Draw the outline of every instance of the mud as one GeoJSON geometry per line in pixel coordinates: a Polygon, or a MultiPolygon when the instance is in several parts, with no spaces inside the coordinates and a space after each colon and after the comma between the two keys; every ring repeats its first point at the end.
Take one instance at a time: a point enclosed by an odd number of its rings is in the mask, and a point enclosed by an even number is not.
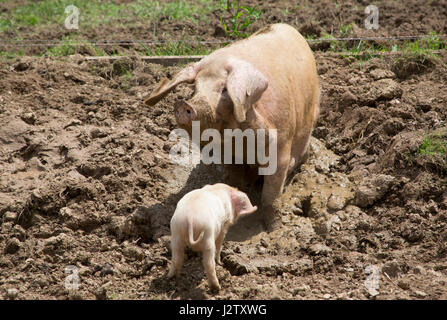
{"type": "MultiPolygon", "coordinates": [[[[169,161],[169,151],[175,142],[169,140],[169,133],[176,128],[172,103],[191,94],[192,87],[182,86],[155,107],[149,108],[142,101],[163,77],[174,75],[180,68],[145,63],[131,53],[139,48],[110,48],[111,52],[132,55],[117,61],[85,61],[84,53],[62,58],[22,57],[14,61],[0,61],[0,297],[7,299],[447,299],[447,158],[442,153],[422,154],[419,150],[427,134],[434,132],[445,139],[447,112],[447,54],[442,51],[438,56],[396,55],[364,60],[327,54],[324,47],[314,47],[322,90],[321,115],[313,134],[309,159],[290,178],[282,196],[282,228],[269,234],[264,231],[260,215],[255,214],[239,221],[228,233],[217,272],[222,289],[216,296],[209,291],[199,255],[189,250],[181,276],[177,281],[166,279],[170,258],[169,222],[178,200],[190,190],[224,180],[220,166],[178,166],[169,161]],[[77,290],[65,288],[66,266],[76,266],[80,285],[77,290]]],[[[286,22],[296,26],[306,36],[321,36],[325,31],[341,37],[340,27],[353,23],[352,36],[421,34],[431,31],[447,33],[445,1],[435,1],[425,4],[416,1],[377,1],[380,11],[380,30],[372,33],[363,29],[365,3],[353,1],[304,2],[299,8],[289,1],[256,1],[265,13],[249,32],[273,22],[286,22]]],[[[211,24],[197,26],[190,22],[158,21],[157,29],[180,39],[182,32],[203,35],[204,39],[230,39],[218,30],[220,20],[211,17],[211,24]]],[[[109,29],[81,29],[85,38],[146,38],[153,33],[152,26],[122,27],[118,25],[109,29]]],[[[56,27],[36,34],[36,38],[59,38],[68,32],[56,27]]],[[[259,184],[248,191],[255,205],[260,201],[259,184]]],[[[42,54],[46,48],[32,47],[25,54],[42,54]]],[[[30,31],[24,28],[6,36],[14,38],[30,31]]],[[[11,10],[4,3],[0,10],[11,10]]]]}
{"type": "MultiPolygon", "coordinates": [[[[0,215],[0,294],[5,298],[12,296],[18,299],[179,299],[351,299],[447,299],[446,282],[447,165],[445,157],[417,154],[425,133],[446,128],[446,55],[430,59],[430,70],[400,78],[395,71],[397,60],[392,56],[362,62],[316,54],[322,89],[322,112],[312,140],[310,157],[290,179],[283,195],[282,228],[268,235],[263,229],[260,216],[255,214],[239,221],[228,233],[222,254],[223,264],[216,269],[223,289],[216,295],[209,293],[199,256],[190,251],[179,281],[168,281],[165,277],[169,264],[169,220],[180,197],[192,189],[223,179],[220,166],[181,167],[170,162],[169,151],[174,143],[167,138],[174,127],[173,101],[191,93],[192,88],[186,86],[178,89],[156,107],[147,108],[142,99],[164,75],[173,75],[179,68],[147,64],[134,57],[112,62],[87,61],[81,56],[72,56],[66,59],[26,58],[4,65],[0,73],[1,170],[0,215]],[[79,290],[65,289],[65,267],[76,265],[80,279],[79,290]],[[371,274],[368,268],[379,270],[378,294],[364,286],[371,274]],[[122,70],[130,70],[133,75],[130,80],[122,70]]],[[[259,200],[259,187],[249,192],[255,203],[259,200]]]]}

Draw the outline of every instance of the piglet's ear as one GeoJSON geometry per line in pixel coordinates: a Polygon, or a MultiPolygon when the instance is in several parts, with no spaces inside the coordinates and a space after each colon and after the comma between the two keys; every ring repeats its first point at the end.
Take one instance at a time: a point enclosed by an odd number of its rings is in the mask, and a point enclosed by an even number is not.
{"type": "Polygon", "coordinates": [[[239,123],[246,121],[246,114],[252,104],[259,100],[262,94],[268,88],[268,82],[264,75],[252,65],[245,61],[239,59],[231,58],[227,63],[226,69],[229,73],[226,83],[228,93],[234,105],[234,116],[239,123]]]}
{"type": "Polygon", "coordinates": [[[163,78],[160,83],[157,89],[152,92],[149,97],[145,98],[145,104],[152,106],[159,102],[162,99],[171,91],[178,85],[182,83],[193,83],[199,71],[201,66],[200,62],[187,67],[178,72],[173,78],[172,80],[168,80],[167,78],[163,78]]]}
{"type": "Polygon", "coordinates": [[[247,195],[244,193],[235,189],[231,189],[230,193],[231,195],[231,200],[234,212],[235,217],[236,219],[240,216],[251,214],[257,210],[257,206],[253,206],[250,201],[247,195]]]}

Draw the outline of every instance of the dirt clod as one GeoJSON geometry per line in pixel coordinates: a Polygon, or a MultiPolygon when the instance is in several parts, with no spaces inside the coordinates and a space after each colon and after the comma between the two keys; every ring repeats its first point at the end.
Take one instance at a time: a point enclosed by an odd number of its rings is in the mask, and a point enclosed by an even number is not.
{"type": "Polygon", "coordinates": [[[6,241],[6,245],[4,249],[4,252],[7,254],[13,254],[17,252],[20,249],[21,245],[20,241],[16,238],[11,238],[6,241]]]}
{"type": "Polygon", "coordinates": [[[400,272],[401,272],[398,263],[393,261],[394,262],[389,262],[382,266],[382,272],[392,278],[394,278],[398,277],[400,272]]]}
{"type": "Polygon", "coordinates": [[[332,249],[322,244],[314,244],[309,247],[308,250],[311,255],[326,255],[332,251],[332,249]]]}
{"type": "Polygon", "coordinates": [[[361,183],[358,187],[355,192],[355,196],[354,201],[356,205],[363,208],[367,207],[371,205],[382,198],[388,191],[391,187],[396,178],[392,176],[380,174],[369,178],[363,179],[361,183]]]}
{"type": "Polygon", "coordinates": [[[14,300],[18,297],[19,291],[15,288],[11,288],[7,290],[6,298],[10,300],[14,300]]]}
{"type": "Polygon", "coordinates": [[[3,214],[3,220],[6,222],[10,221],[14,221],[16,220],[18,215],[17,214],[16,212],[15,212],[8,211],[3,214]]]}

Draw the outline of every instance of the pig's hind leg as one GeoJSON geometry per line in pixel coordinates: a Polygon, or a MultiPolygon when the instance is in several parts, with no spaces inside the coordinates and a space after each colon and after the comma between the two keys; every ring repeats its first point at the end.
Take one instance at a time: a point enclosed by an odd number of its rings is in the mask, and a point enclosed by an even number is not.
{"type": "Polygon", "coordinates": [[[220,265],[222,264],[221,261],[220,254],[221,256],[221,251],[223,244],[226,232],[227,231],[223,231],[217,238],[215,244],[216,247],[215,254],[216,263],[220,265]]]}
{"type": "Polygon", "coordinates": [[[203,264],[205,271],[207,275],[208,283],[212,291],[219,291],[220,287],[215,268],[216,267],[215,260],[215,256],[216,252],[215,243],[212,241],[208,241],[205,245],[203,251],[202,250],[203,260],[203,264]]]}

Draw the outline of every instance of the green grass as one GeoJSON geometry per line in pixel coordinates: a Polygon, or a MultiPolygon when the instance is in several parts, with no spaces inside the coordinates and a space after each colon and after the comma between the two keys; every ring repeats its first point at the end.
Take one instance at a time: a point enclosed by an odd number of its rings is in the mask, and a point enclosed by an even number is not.
{"type": "Polygon", "coordinates": [[[169,2],[163,1],[140,1],[135,2],[130,5],[131,11],[141,18],[148,18],[153,21],[158,19],[162,16],[165,16],[173,20],[189,20],[197,24],[200,21],[208,22],[207,15],[219,7],[218,1],[208,0],[200,0],[190,1],[178,0],[169,2]]]}
{"type": "Polygon", "coordinates": [[[98,56],[103,56],[107,55],[101,47],[95,46],[91,44],[87,41],[82,41],[71,39],[68,37],[64,37],[60,44],[51,47],[45,51],[44,55],[60,57],[61,56],[66,56],[81,52],[86,53],[86,51],[89,55],[98,56]]]}
{"type": "Polygon", "coordinates": [[[417,40],[413,42],[405,41],[401,48],[402,51],[406,51],[418,53],[425,53],[429,50],[438,50],[443,49],[447,47],[447,43],[446,39],[441,39],[439,35],[435,31],[429,32],[429,37],[422,39],[417,40]]]}
{"type": "Polygon", "coordinates": [[[122,76],[121,79],[121,88],[124,90],[129,90],[131,87],[131,81],[133,77],[132,71],[126,70],[122,76]]]}
{"type": "Polygon", "coordinates": [[[400,46],[395,45],[393,52],[394,51],[398,51],[402,53],[400,59],[403,59],[405,61],[414,61],[423,65],[427,58],[437,58],[433,51],[445,49],[447,48],[447,39],[441,39],[438,34],[434,32],[430,32],[428,38],[422,39],[417,40],[412,42],[410,41],[406,41],[400,46]]]}
{"type": "Polygon", "coordinates": [[[349,25],[341,25],[340,28],[340,32],[342,37],[348,37],[352,35],[353,33],[353,28],[352,24],[347,24],[349,25]]]}
{"type": "Polygon", "coordinates": [[[243,5],[237,0],[231,0],[221,1],[223,9],[231,13],[230,21],[225,21],[221,15],[220,21],[226,34],[230,36],[240,38],[244,38],[248,37],[247,31],[248,27],[261,17],[262,11],[255,6],[252,7],[243,5]]]}
{"type": "MultiPolygon", "coordinates": [[[[326,51],[333,52],[343,52],[345,57],[353,61],[358,60],[365,61],[375,57],[380,57],[382,53],[393,52],[400,52],[404,58],[406,58],[414,60],[415,56],[419,60],[429,56],[432,57],[436,57],[432,51],[446,49],[447,47],[447,39],[441,39],[438,33],[432,31],[429,33],[429,37],[423,39],[399,41],[390,41],[385,44],[380,44],[370,41],[338,41],[334,39],[336,38],[328,33],[323,33],[320,38],[329,40],[329,45],[326,51]]],[[[343,37],[352,37],[352,26],[350,25],[340,27],[340,32],[343,37]]],[[[307,40],[312,40],[312,37],[308,37],[307,40]]]]}
{"type": "Polygon", "coordinates": [[[0,57],[8,59],[15,59],[25,55],[24,51],[22,49],[18,48],[16,49],[4,50],[0,50],[0,57]]]}
{"type": "MultiPolygon", "coordinates": [[[[65,56],[80,52],[87,52],[93,55],[106,55],[101,46],[91,45],[84,34],[94,33],[95,28],[113,26],[125,26],[154,25],[153,31],[149,38],[157,39],[166,37],[159,35],[156,26],[160,18],[178,21],[188,21],[196,24],[208,22],[212,11],[221,7],[221,2],[212,0],[174,0],[166,1],[138,0],[125,4],[116,4],[110,1],[90,0],[42,0],[21,5],[13,6],[11,10],[0,13],[0,38],[9,38],[1,36],[3,32],[14,32],[17,36],[13,40],[40,38],[43,32],[52,29],[65,31],[64,23],[69,14],[65,13],[65,8],[69,5],[75,5],[79,10],[79,29],[71,31],[69,36],[63,38],[60,44],[48,48],[42,47],[42,54],[57,56],[65,56]]],[[[148,46],[140,45],[140,53],[155,55],[200,54],[208,54],[210,49],[181,39],[180,41],[168,41],[166,45],[148,46]]],[[[20,54],[20,50],[10,47],[0,47],[1,56],[7,58],[20,54]]],[[[2,0],[13,4],[13,0],[2,0]]]]}
{"type": "Polygon", "coordinates": [[[447,160],[447,128],[443,128],[433,132],[425,137],[423,144],[418,148],[417,154],[424,155],[432,156],[436,154],[440,155],[447,160]]]}
{"type": "Polygon", "coordinates": [[[192,40],[187,40],[184,36],[179,40],[168,40],[162,45],[151,45],[140,43],[140,45],[142,48],[142,54],[150,56],[189,55],[205,55],[211,53],[215,48],[208,47],[200,43],[200,39],[192,40]]]}
{"type": "Polygon", "coordinates": [[[76,50],[75,46],[73,45],[68,41],[63,41],[62,44],[52,47],[47,50],[45,54],[51,56],[65,56],[75,54],[76,50]]]}
{"type": "Polygon", "coordinates": [[[138,0],[128,4],[117,4],[110,2],[95,0],[88,1],[86,0],[42,0],[44,1],[32,2],[25,5],[15,7],[9,12],[4,12],[0,14],[0,32],[25,27],[33,27],[33,30],[47,27],[52,24],[63,25],[68,14],[65,13],[65,8],[69,5],[74,5],[80,10],[79,21],[79,27],[106,25],[114,23],[123,23],[124,20],[127,26],[138,18],[138,22],[150,23],[157,20],[162,16],[172,20],[189,20],[196,24],[200,22],[206,22],[208,14],[221,5],[218,1],[208,0],[194,0],[152,1],[146,1],[138,0]]]}
{"type": "MultiPolygon", "coordinates": [[[[262,16],[262,11],[255,6],[249,6],[243,5],[243,1],[233,0],[136,0],[130,3],[116,4],[110,1],[90,0],[52,0],[28,1],[23,4],[15,4],[15,0],[0,0],[1,2],[12,4],[12,9],[0,13],[0,38],[7,39],[2,33],[11,32],[16,34],[13,40],[39,38],[48,30],[56,29],[65,31],[64,24],[66,17],[65,8],[69,5],[75,5],[80,10],[79,23],[79,30],[70,32],[60,43],[47,49],[43,47],[41,54],[56,56],[64,56],[79,52],[94,55],[105,55],[104,47],[90,44],[86,38],[86,34],[94,34],[94,30],[98,30],[98,26],[106,29],[110,26],[137,27],[143,25],[153,25],[149,39],[166,39],[170,35],[159,34],[156,26],[160,19],[165,19],[179,21],[187,21],[197,24],[207,23],[216,9],[222,12],[220,21],[226,33],[233,38],[243,38],[249,35],[250,26],[262,16]]],[[[431,51],[447,48],[447,41],[434,32],[430,32],[430,38],[411,41],[390,42],[382,45],[369,41],[330,41],[333,37],[327,33],[322,33],[322,38],[329,39],[329,45],[326,51],[339,52],[345,52],[347,57],[353,56],[355,60],[366,60],[379,56],[383,52],[399,51],[410,57],[414,55],[421,56],[432,55],[431,51]]],[[[218,45],[201,44],[199,39],[184,34],[180,40],[168,39],[166,43],[154,45],[142,44],[132,48],[139,54],[150,55],[196,55],[207,54],[219,47],[218,45]]],[[[30,49],[23,47],[0,47],[0,57],[11,58],[22,55],[30,49]]],[[[342,37],[349,37],[353,35],[353,25],[349,24],[340,26],[339,33],[342,37]]],[[[120,51],[117,46],[117,50],[108,51],[109,55],[120,51]]],[[[284,14],[292,12],[286,7],[284,14]]]]}

